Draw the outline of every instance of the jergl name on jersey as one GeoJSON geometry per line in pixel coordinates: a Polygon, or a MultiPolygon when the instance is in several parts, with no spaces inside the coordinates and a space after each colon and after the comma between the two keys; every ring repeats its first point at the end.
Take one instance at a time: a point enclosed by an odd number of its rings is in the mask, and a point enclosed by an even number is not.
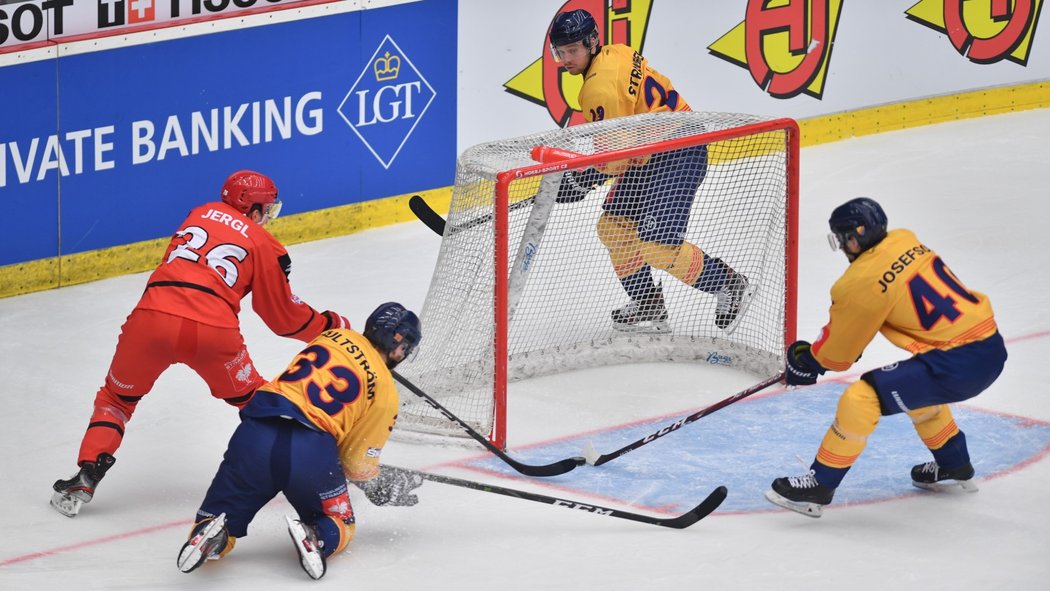
{"type": "Polygon", "coordinates": [[[249,237],[247,233],[250,223],[246,220],[236,218],[230,214],[212,209],[210,209],[200,217],[204,219],[210,219],[228,226],[245,237],[249,237]]]}

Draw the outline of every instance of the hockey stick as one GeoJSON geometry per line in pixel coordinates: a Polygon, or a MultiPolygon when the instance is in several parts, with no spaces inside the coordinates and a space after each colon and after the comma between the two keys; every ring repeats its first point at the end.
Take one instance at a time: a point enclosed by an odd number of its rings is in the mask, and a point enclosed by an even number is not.
{"type": "MultiPolygon", "coordinates": [[[[409,200],[409,207],[416,217],[435,233],[444,236],[447,224],[445,219],[439,214],[419,195],[413,195],[409,200]]],[[[484,214],[458,225],[452,225],[449,230],[449,235],[453,235],[459,232],[487,223],[493,219],[493,214],[484,214]]],[[[513,203],[508,206],[508,211],[514,211],[532,203],[536,195],[513,203]]]]}
{"type": "Polygon", "coordinates": [[[750,396],[783,380],[785,374],[782,372],[776,375],[690,415],[678,420],[647,436],[610,453],[600,455],[589,443],[583,453],[588,464],[599,466],[639,448],[684,426],[708,415],[718,410],[750,396]]]}
{"type": "Polygon", "coordinates": [[[581,457],[569,458],[545,465],[532,465],[522,463],[510,457],[480,434],[464,421],[445,408],[441,404],[398,373],[392,371],[393,377],[408,389],[449,420],[456,424],[474,439],[480,443],[488,450],[520,473],[531,476],[552,476],[566,473],[585,463],[585,458],[581,457]]]}
{"type": "Polygon", "coordinates": [[[416,474],[427,480],[511,497],[579,510],[599,515],[619,518],[671,528],[682,529],[689,527],[717,509],[727,496],[727,488],[721,485],[713,491],[698,505],[691,510],[679,516],[670,518],[653,517],[576,501],[493,485],[412,470],[402,469],[406,472],[416,474]]]}

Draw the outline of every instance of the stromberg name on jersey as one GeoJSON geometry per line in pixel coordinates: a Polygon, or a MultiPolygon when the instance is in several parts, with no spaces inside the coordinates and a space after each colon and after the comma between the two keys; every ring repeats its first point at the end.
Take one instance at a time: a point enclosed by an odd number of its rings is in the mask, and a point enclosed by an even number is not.
{"type": "Polygon", "coordinates": [[[642,62],[643,58],[638,52],[634,52],[632,59],[632,68],[629,81],[629,85],[627,90],[629,94],[633,96],[637,95],[643,76],[642,62]]]}
{"type": "Polygon", "coordinates": [[[326,338],[338,346],[343,348],[358,364],[365,374],[367,383],[367,397],[369,400],[374,399],[376,391],[377,378],[374,372],[371,368],[364,351],[350,339],[342,335],[339,331],[334,330],[330,330],[322,333],[321,337],[326,338]]]}
{"type": "Polygon", "coordinates": [[[214,209],[210,209],[205,213],[200,218],[213,220],[228,226],[242,235],[247,238],[248,236],[247,232],[249,227],[249,222],[244,219],[239,219],[229,214],[214,209]]]}
{"type": "Polygon", "coordinates": [[[919,244],[908,249],[890,264],[889,268],[882,273],[878,281],[882,289],[879,293],[884,293],[889,289],[889,285],[893,283],[901,273],[919,257],[923,255],[932,252],[925,245],[919,244]]]}

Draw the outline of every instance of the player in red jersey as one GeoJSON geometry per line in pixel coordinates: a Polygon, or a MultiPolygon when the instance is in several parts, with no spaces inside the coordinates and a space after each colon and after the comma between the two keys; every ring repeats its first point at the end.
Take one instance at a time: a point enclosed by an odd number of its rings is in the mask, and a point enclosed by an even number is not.
{"type": "Polygon", "coordinates": [[[174,363],[185,363],[205,380],[213,396],[239,408],[246,404],[263,381],[252,363],[239,328],[240,301],[251,292],[253,308],[275,334],[308,342],[326,329],[350,327],[345,318],[331,311],[320,313],[294,295],[289,284],[290,258],[286,250],[264,227],[281,209],[277,188],[269,177],[246,169],[229,176],[223,186],[220,200],[193,209],[173,236],[161,262],[149,278],[144,293],[123,326],[111,365],[94,401],[94,409],[77,458],[80,470],[67,480],[56,480],[51,505],[66,516],[73,517],[91,498],[98,483],[115,461],[114,456],[139,401],[150,391],[159,375],[174,363]]]}

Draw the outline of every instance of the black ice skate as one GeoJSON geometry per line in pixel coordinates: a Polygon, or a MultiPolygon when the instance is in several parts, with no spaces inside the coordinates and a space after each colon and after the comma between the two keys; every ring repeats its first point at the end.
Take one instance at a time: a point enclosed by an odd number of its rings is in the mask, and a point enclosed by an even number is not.
{"type": "Polygon", "coordinates": [[[834,494],[834,489],[821,485],[816,479],[812,470],[803,476],[778,478],[773,481],[771,490],[766,491],[765,496],[769,501],[777,505],[797,512],[810,517],[819,518],[822,514],[823,507],[832,501],[834,494]]]}
{"type": "Polygon", "coordinates": [[[177,561],[178,568],[183,572],[188,573],[196,569],[206,561],[220,558],[229,541],[228,531],[226,527],[225,512],[209,521],[203,522],[184,545],[180,551],[177,561]]]}
{"type": "Polygon", "coordinates": [[[299,555],[302,568],[314,580],[322,578],[326,571],[326,560],[315,526],[305,524],[286,515],[288,530],[299,555]]]}
{"type": "Polygon", "coordinates": [[[755,290],[744,275],[732,271],[724,287],[716,295],[717,301],[715,313],[715,325],[728,334],[734,331],[753,297],[755,290]]]}
{"type": "Polygon", "coordinates": [[[973,466],[969,463],[961,467],[953,469],[941,469],[935,461],[931,461],[912,467],[911,475],[914,486],[933,491],[943,491],[957,485],[967,492],[975,492],[979,489],[973,479],[975,472],[973,466]]]}
{"type": "Polygon", "coordinates": [[[650,296],[641,302],[633,300],[623,307],[613,310],[611,314],[613,328],[620,331],[627,332],[664,333],[670,332],[670,327],[668,323],[668,316],[662,291],[659,286],[650,296]]]}
{"type": "Polygon", "coordinates": [[[107,471],[115,462],[115,458],[109,454],[102,452],[94,462],[81,462],[79,471],[68,479],[56,481],[53,486],[54,492],[50,504],[58,511],[68,517],[75,517],[84,504],[92,500],[95,489],[107,471]]]}

